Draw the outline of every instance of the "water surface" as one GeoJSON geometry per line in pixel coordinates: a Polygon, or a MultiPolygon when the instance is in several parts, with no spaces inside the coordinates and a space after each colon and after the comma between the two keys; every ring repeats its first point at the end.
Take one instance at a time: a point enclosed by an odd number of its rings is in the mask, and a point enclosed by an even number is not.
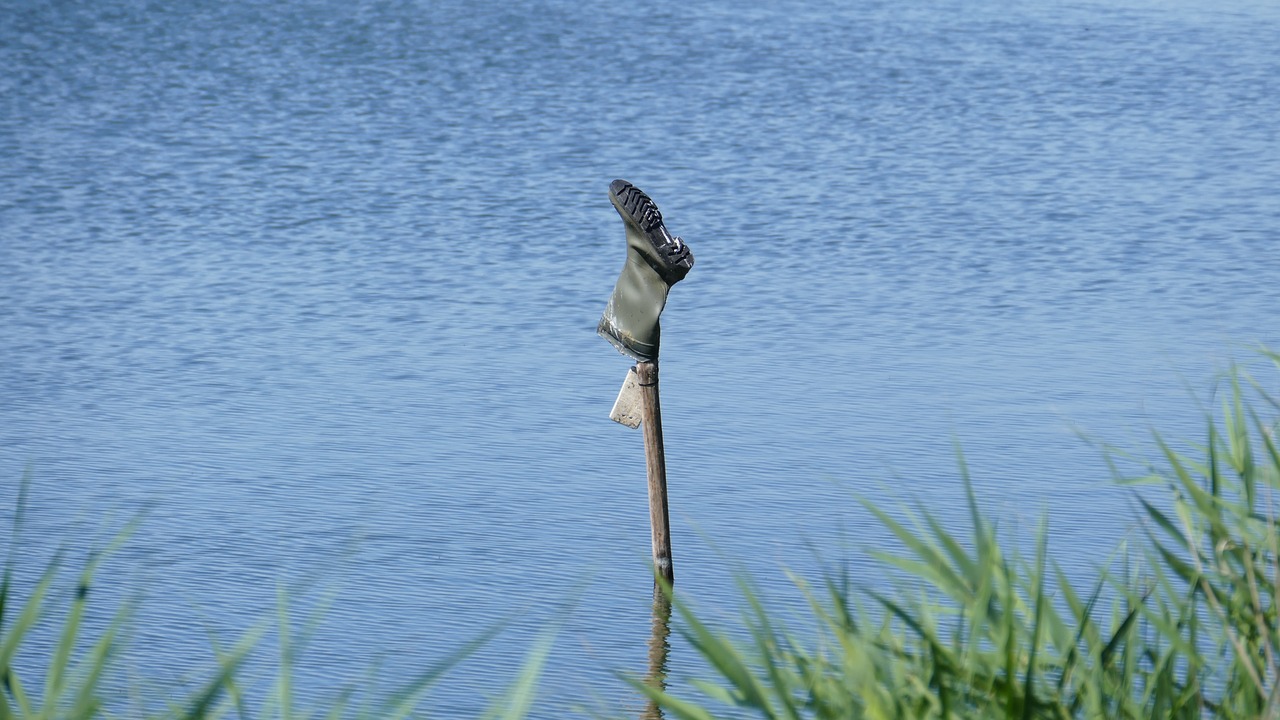
{"type": "MultiPolygon", "coordinates": [[[[475,711],[514,672],[529,641],[575,591],[579,599],[549,664],[540,716],[557,717],[570,705],[639,706],[612,671],[644,672],[650,628],[647,516],[640,435],[606,420],[627,365],[593,330],[623,259],[622,227],[604,194],[612,178],[627,178],[651,194],[698,259],[663,315],[663,403],[678,583],[712,617],[732,617],[734,563],[757,574],[766,591],[788,598],[782,565],[813,575],[815,546],[873,585],[885,580],[857,549],[886,539],[852,497],[856,491],[890,504],[920,498],[958,528],[965,522],[953,440],[963,448],[985,506],[1012,529],[1051,515],[1054,547],[1070,568],[1093,568],[1131,528],[1132,503],[1078,432],[1142,451],[1150,428],[1193,440],[1204,427],[1191,392],[1208,397],[1215,374],[1259,341],[1279,345],[1280,13],[1262,4],[858,2],[583,4],[564,2],[107,2],[7,3],[0,8],[0,482],[9,508],[24,468],[35,476],[21,562],[27,578],[60,546],[78,555],[145,509],[145,523],[104,574],[103,601],[146,593],[129,659],[154,692],[207,666],[207,626],[227,633],[274,612],[277,585],[315,584],[302,606],[331,591],[334,602],[308,651],[299,686],[315,698],[379,662],[379,687],[392,688],[500,618],[520,612],[516,625],[433,695],[443,717],[475,711]]],[[[678,638],[669,661],[676,684],[699,667],[678,638]]]]}

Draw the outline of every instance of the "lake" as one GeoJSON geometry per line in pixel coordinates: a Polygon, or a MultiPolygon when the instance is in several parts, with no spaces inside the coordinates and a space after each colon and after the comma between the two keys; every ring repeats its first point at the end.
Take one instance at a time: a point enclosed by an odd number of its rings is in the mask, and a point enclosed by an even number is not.
{"type": "MultiPolygon", "coordinates": [[[[22,473],[33,475],[17,568],[24,587],[61,547],[75,563],[142,512],[141,528],[103,570],[91,620],[100,625],[122,598],[144,597],[126,659],[144,696],[161,702],[175,682],[202,677],[211,662],[208,632],[228,637],[275,612],[279,586],[295,595],[295,618],[328,604],[299,670],[300,693],[317,702],[376,667],[377,688],[389,691],[504,617],[514,623],[430,696],[438,717],[474,715],[512,678],[533,638],[570,609],[547,666],[536,717],[563,717],[575,708],[631,712],[644,705],[614,673],[644,674],[651,629],[648,520],[641,435],[607,420],[629,363],[594,332],[624,257],[622,226],[605,193],[615,177],[648,191],[697,258],[663,314],[662,390],[677,588],[712,619],[733,623],[736,571],[749,572],[782,609],[802,606],[782,568],[810,577],[841,561],[868,587],[889,581],[863,550],[888,541],[857,495],[894,507],[919,501],[962,529],[964,493],[954,446],[962,448],[981,502],[1015,538],[1049,515],[1052,553],[1075,572],[1091,572],[1136,527],[1132,491],[1113,486],[1100,442],[1152,455],[1151,430],[1185,442],[1200,439],[1217,378],[1235,361],[1256,365],[1256,344],[1280,345],[1280,9],[1256,2],[768,2],[367,1],[13,2],[0,4],[0,501],[7,535],[22,473]]],[[[702,671],[690,648],[674,635],[669,662],[674,687],[702,671]]]]}

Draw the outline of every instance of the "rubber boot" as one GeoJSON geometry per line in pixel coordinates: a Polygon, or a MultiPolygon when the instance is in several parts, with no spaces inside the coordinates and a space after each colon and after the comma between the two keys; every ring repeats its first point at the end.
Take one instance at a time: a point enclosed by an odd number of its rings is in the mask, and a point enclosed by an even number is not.
{"type": "Polygon", "coordinates": [[[598,333],[608,340],[621,352],[639,361],[655,361],[658,356],[660,336],[659,317],[665,305],[670,286],[684,278],[692,267],[694,259],[687,245],[667,231],[658,208],[644,192],[624,180],[616,180],[610,185],[609,198],[625,223],[627,255],[625,264],[598,326],[598,333]]]}

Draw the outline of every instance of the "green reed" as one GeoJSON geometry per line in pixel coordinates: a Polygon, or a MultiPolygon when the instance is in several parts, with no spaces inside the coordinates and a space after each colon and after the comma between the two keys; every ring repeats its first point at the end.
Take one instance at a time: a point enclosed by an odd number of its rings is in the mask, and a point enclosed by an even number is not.
{"type": "MultiPolygon", "coordinates": [[[[498,622],[452,652],[388,697],[371,698],[355,685],[321,701],[299,702],[292,688],[301,648],[318,626],[318,612],[299,624],[292,621],[289,595],[281,589],[274,622],[264,622],[248,630],[229,648],[211,640],[216,667],[196,690],[158,710],[131,708],[122,711],[123,697],[107,697],[103,685],[116,666],[135,608],[133,603],[125,603],[94,637],[86,637],[84,618],[100,565],[133,533],[132,524],[102,551],[94,553],[79,571],[69,602],[63,613],[55,589],[65,561],[55,557],[26,596],[18,599],[13,578],[29,478],[25,476],[20,487],[13,534],[0,587],[0,720],[83,720],[124,716],[149,720],[257,720],[362,719],[395,720],[426,715],[421,706],[430,689],[446,679],[449,671],[489,642],[509,624],[498,622]],[[34,679],[21,675],[14,658],[43,622],[54,627],[56,638],[42,676],[34,679]],[[245,682],[257,685],[257,677],[244,678],[244,668],[251,657],[266,654],[265,640],[274,640],[274,676],[266,693],[246,693],[245,682]]],[[[529,714],[538,681],[557,629],[551,626],[535,642],[518,674],[480,717],[486,720],[517,720],[529,714]]]]}
{"type": "MultiPolygon", "coordinates": [[[[1123,481],[1164,486],[1169,498],[1157,504],[1139,496],[1143,527],[1120,569],[1104,568],[1089,586],[1075,586],[1047,553],[1049,532],[1042,522],[1030,554],[1009,549],[980,510],[961,459],[970,515],[967,538],[948,531],[928,509],[902,512],[901,521],[870,502],[863,502],[902,546],[899,554],[875,553],[877,558],[905,574],[904,591],[855,590],[836,573],[816,585],[792,577],[808,599],[820,632],[799,637],[786,630],[747,582],[743,584],[749,640],[737,641],[711,628],[676,594],[684,635],[709,664],[714,678],[696,682],[704,697],[690,700],[634,682],[672,718],[707,720],[722,711],[767,718],[1280,718],[1280,635],[1277,630],[1280,536],[1273,493],[1280,488],[1280,461],[1274,417],[1280,405],[1248,376],[1237,371],[1226,382],[1221,418],[1208,418],[1204,445],[1181,453],[1157,435],[1158,459],[1139,477],[1123,481]]],[[[1279,366],[1280,355],[1263,351],[1279,366]]]]}

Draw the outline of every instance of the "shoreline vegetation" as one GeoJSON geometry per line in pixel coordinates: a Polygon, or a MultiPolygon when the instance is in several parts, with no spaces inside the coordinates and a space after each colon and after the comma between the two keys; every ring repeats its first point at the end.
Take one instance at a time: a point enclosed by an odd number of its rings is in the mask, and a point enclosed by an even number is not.
{"type": "MultiPolygon", "coordinates": [[[[1187,453],[1155,434],[1155,457],[1137,477],[1117,477],[1119,483],[1163,487],[1165,497],[1136,494],[1140,528],[1118,568],[1101,568],[1089,585],[1073,585],[1048,552],[1050,529],[1042,522],[1029,553],[1008,542],[981,510],[960,460],[960,477],[967,487],[971,526],[964,537],[951,533],[926,509],[893,514],[866,500],[862,503],[894,536],[901,551],[873,555],[904,578],[900,589],[853,587],[847,576],[833,572],[814,583],[792,576],[808,601],[817,629],[799,637],[788,631],[744,577],[742,626],[731,633],[711,628],[678,593],[665,589],[678,617],[677,628],[706,662],[708,677],[694,681],[699,697],[677,697],[652,680],[627,679],[652,704],[644,717],[707,720],[726,714],[774,719],[915,718],[1280,718],[1280,632],[1277,628],[1277,600],[1280,596],[1280,526],[1274,494],[1280,489],[1280,401],[1239,369],[1221,383],[1221,415],[1206,417],[1206,435],[1187,453]]],[[[59,560],[20,598],[12,582],[27,483],[24,477],[0,591],[0,720],[118,718],[117,698],[105,697],[104,679],[112,673],[130,623],[131,605],[119,609],[104,630],[85,637],[84,618],[96,572],[109,547],[81,567],[68,606],[55,599],[59,560]],[[21,676],[14,658],[42,621],[55,630],[43,676],[21,676]]],[[[289,600],[282,591],[274,624],[251,628],[232,647],[213,647],[217,669],[181,702],[131,718],[423,718],[422,701],[451,669],[501,632],[502,624],[487,629],[391,696],[377,702],[341,694],[319,706],[294,696],[291,679],[302,637],[289,620],[289,600]],[[277,675],[263,697],[247,700],[243,668],[270,635],[277,675]]],[[[553,626],[535,640],[517,674],[481,718],[532,718],[539,676],[556,638],[553,626]]],[[[1261,353],[1280,369],[1280,354],[1263,349],[1261,353]]],[[[127,542],[128,529],[114,543],[127,542]]]]}

